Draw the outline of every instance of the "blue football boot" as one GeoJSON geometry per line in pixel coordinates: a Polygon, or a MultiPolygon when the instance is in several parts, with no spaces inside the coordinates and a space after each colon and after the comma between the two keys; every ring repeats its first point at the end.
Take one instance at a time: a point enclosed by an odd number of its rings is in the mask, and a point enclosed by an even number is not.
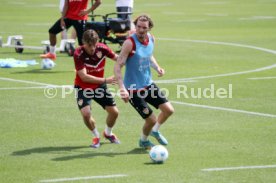
{"type": "Polygon", "coordinates": [[[156,138],[157,141],[162,145],[167,145],[168,143],[168,142],[164,136],[158,131],[156,132],[153,131],[149,134],[152,136],[155,138],[156,138]]]}

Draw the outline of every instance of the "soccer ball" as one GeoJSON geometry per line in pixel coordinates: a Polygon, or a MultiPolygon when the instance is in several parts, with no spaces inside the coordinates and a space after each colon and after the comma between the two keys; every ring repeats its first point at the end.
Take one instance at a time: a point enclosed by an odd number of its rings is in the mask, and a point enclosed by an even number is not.
{"type": "Polygon", "coordinates": [[[151,159],[154,163],[162,163],[167,159],[169,155],[167,150],[164,146],[160,145],[156,145],[152,147],[149,153],[149,155],[151,159]]]}
{"type": "Polygon", "coordinates": [[[51,69],[55,66],[55,64],[53,60],[46,58],[47,59],[43,59],[41,64],[41,68],[44,69],[50,70],[51,69]]]}

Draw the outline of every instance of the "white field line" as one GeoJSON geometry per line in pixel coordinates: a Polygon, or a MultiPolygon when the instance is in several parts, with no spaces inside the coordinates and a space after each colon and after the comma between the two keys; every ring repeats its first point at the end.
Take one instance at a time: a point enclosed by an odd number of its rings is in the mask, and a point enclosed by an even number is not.
{"type": "Polygon", "coordinates": [[[239,18],[239,20],[267,20],[276,19],[276,17],[272,16],[251,16],[253,17],[243,18],[239,18]]]}
{"type": "Polygon", "coordinates": [[[0,88],[0,90],[21,90],[36,89],[44,89],[48,86],[35,86],[33,87],[12,87],[4,88],[0,88]]]}
{"type": "Polygon", "coordinates": [[[113,174],[115,175],[111,175],[95,176],[82,177],[66,178],[52,179],[44,180],[40,180],[40,182],[45,182],[43,183],[52,182],[61,182],[72,181],[87,180],[94,179],[98,179],[113,178],[125,177],[128,175],[122,174],[113,174]]]}
{"type": "Polygon", "coordinates": [[[170,80],[157,80],[153,82],[158,83],[167,83],[165,84],[170,83],[183,83],[194,82],[198,82],[195,80],[188,80],[190,79],[184,80],[185,79],[181,80],[176,80],[178,81],[170,80]]]}
{"type": "Polygon", "coordinates": [[[59,85],[56,85],[50,84],[38,82],[24,80],[20,80],[8,78],[0,77],[0,80],[8,81],[15,82],[24,83],[37,85],[48,86],[54,86],[52,87],[57,86],[59,85]]]}
{"type": "MultiPolygon", "coordinates": [[[[219,42],[215,41],[199,40],[191,40],[172,38],[157,38],[158,40],[165,41],[187,42],[200,43],[212,44],[219,45],[232,46],[237,47],[241,47],[246,48],[253,49],[269,53],[274,54],[276,55],[276,51],[274,50],[269,49],[255,46],[242,44],[237,43],[219,42]]],[[[272,64],[274,65],[267,66],[260,68],[255,69],[246,71],[243,71],[231,73],[222,74],[207,76],[199,76],[188,78],[182,78],[167,80],[159,80],[159,82],[163,81],[165,83],[175,83],[183,81],[184,82],[188,80],[192,80],[194,79],[198,80],[199,79],[203,79],[212,78],[229,76],[246,74],[250,73],[263,71],[275,68],[276,66],[276,64],[272,64]]]]}
{"type": "Polygon", "coordinates": [[[15,79],[7,78],[0,77],[0,80],[7,81],[22,83],[37,85],[41,85],[40,86],[22,87],[6,87],[0,88],[0,90],[13,90],[26,89],[24,90],[29,89],[37,89],[54,88],[72,88],[75,86],[69,85],[56,85],[44,83],[31,81],[23,80],[19,80],[15,79]]]}
{"type": "Polygon", "coordinates": [[[272,76],[274,77],[259,77],[253,78],[249,78],[247,79],[254,80],[263,80],[272,79],[276,79],[276,76],[272,76]]]}
{"type": "Polygon", "coordinates": [[[202,169],[201,171],[209,172],[214,171],[224,171],[235,170],[250,169],[263,169],[272,168],[276,168],[276,165],[261,165],[257,166],[248,166],[232,167],[216,168],[212,168],[202,169]]]}
{"type": "Polygon", "coordinates": [[[53,88],[68,88],[70,89],[75,87],[72,85],[59,85],[61,86],[55,85],[48,85],[46,86],[42,86],[26,87],[14,87],[0,88],[0,90],[23,90],[34,89],[38,89],[53,88]]]}
{"type": "Polygon", "coordinates": [[[276,118],[276,115],[275,114],[271,114],[255,112],[248,111],[235,109],[229,108],[219,107],[203,105],[197,104],[187,103],[185,102],[171,101],[171,103],[183,105],[189,106],[202,108],[215,110],[226,111],[240,113],[252,115],[267,117],[276,118]]]}
{"type": "Polygon", "coordinates": [[[274,64],[269,66],[268,66],[260,68],[259,68],[252,70],[238,72],[232,73],[221,74],[217,75],[205,76],[200,76],[188,78],[182,78],[167,80],[158,80],[161,84],[161,82],[166,83],[172,83],[187,82],[189,80],[195,80],[211,78],[221,77],[237,75],[247,74],[250,73],[263,71],[271,69],[276,68],[276,64],[274,64]]]}
{"type": "Polygon", "coordinates": [[[276,54],[276,50],[273,50],[265,48],[249,45],[236,43],[222,42],[215,41],[199,40],[191,40],[185,39],[169,38],[156,38],[159,40],[164,41],[168,41],[185,42],[202,43],[211,44],[220,45],[231,46],[247,48],[253,49],[266,52],[274,54],[276,54]]]}

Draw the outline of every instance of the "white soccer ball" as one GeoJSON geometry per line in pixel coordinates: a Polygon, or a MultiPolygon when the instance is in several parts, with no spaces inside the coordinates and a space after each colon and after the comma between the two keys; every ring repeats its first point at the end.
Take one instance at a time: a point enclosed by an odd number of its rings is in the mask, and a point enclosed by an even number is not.
{"type": "Polygon", "coordinates": [[[41,64],[41,68],[44,69],[48,69],[48,70],[53,68],[55,66],[55,62],[53,60],[46,58],[47,59],[43,59],[41,64]]]}
{"type": "Polygon", "coordinates": [[[167,150],[164,146],[160,145],[156,145],[152,147],[149,153],[149,155],[151,159],[154,163],[162,163],[168,158],[169,154],[167,150]]]}

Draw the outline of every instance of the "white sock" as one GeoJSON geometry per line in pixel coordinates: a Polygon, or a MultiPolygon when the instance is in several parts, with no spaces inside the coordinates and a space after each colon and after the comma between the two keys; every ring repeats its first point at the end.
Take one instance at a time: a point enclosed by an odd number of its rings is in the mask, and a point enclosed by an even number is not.
{"type": "Polygon", "coordinates": [[[156,122],[152,129],[152,131],[156,132],[159,131],[160,126],[161,128],[161,124],[157,123],[159,122],[156,122]]]}
{"type": "Polygon", "coordinates": [[[111,128],[107,126],[106,126],[105,130],[105,134],[108,136],[112,135],[112,128],[111,128]]]}
{"type": "Polygon", "coordinates": [[[147,136],[142,133],[141,138],[142,141],[147,141],[148,140],[148,136],[147,136]]]}
{"type": "Polygon", "coordinates": [[[55,54],[56,46],[50,46],[50,53],[51,53],[55,54]]]}
{"type": "Polygon", "coordinates": [[[98,128],[94,128],[94,130],[92,132],[93,135],[98,138],[100,137],[100,135],[97,129],[98,128]]]}

